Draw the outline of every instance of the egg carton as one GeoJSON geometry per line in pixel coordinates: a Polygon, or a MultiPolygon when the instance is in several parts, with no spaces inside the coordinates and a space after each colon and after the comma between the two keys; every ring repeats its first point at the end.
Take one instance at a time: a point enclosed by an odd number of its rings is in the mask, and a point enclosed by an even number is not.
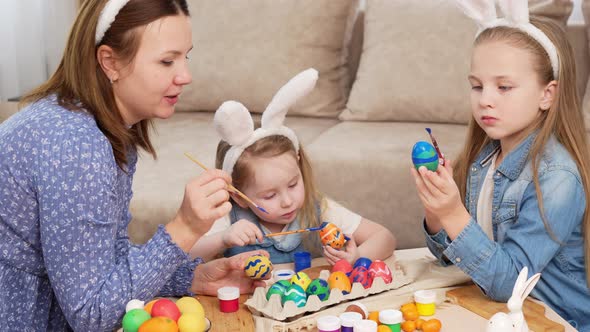
{"type": "MultiPolygon", "coordinates": [[[[339,289],[334,288],[330,290],[329,300],[321,301],[317,295],[311,295],[307,297],[307,301],[304,306],[299,307],[292,301],[288,301],[281,305],[281,296],[278,294],[273,294],[267,301],[266,294],[271,285],[256,288],[253,295],[244,303],[253,314],[270,318],[281,321],[300,316],[308,312],[314,312],[319,311],[326,307],[339,303],[366,297],[370,295],[379,293],[399,288],[412,282],[412,278],[408,277],[401,268],[397,267],[392,270],[393,279],[391,283],[386,284],[381,277],[376,277],[373,281],[372,286],[366,289],[358,282],[352,283],[351,293],[345,294],[339,289]]],[[[327,281],[330,274],[330,270],[322,270],[318,277],[327,281]]]]}

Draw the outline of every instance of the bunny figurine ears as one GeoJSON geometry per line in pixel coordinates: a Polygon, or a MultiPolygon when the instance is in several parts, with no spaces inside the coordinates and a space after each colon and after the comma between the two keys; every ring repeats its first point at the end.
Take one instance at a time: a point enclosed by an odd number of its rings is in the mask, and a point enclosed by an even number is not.
{"type": "Polygon", "coordinates": [[[285,136],[292,142],[296,152],[299,153],[299,142],[294,132],[289,128],[283,125],[288,109],[294,105],[298,100],[312,91],[318,78],[317,70],[310,68],[298,74],[283,86],[275,95],[263,113],[261,120],[261,127],[255,130],[252,118],[246,107],[237,101],[228,101],[223,103],[216,112],[214,118],[214,125],[223,140],[229,143],[231,147],[226,153],[222,169],[231,175],[235,164],[246,148],[262,138],[275,135],[285,136]]]}
{"type": "Polygon", "coordinates": [[[496,12],[495,0],[456,0],[456,2],[466,15],[476,21],[479,27],[477,35],[486,29],[501,26],[505,26],[518,29],[526,33],[540,44],[546,51],[550,59],[553,71],[554,79],[558,79],[559,71],[559,62],[557,50],[552,41],[539,29],[530,23],[529,16],[528,0],[497,0],[504,15],[504,18],[498,18],[496,12]]]}

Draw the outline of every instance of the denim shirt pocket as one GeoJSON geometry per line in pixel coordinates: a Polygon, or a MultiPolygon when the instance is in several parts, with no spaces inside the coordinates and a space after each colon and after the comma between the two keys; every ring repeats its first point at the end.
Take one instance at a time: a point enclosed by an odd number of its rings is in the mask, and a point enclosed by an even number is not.
{"type": "Polygon", "coordinates": [[[517,208],[517,202],[513,200],[507,200],[501,202],[499,207],[494,216],[493,221],[494,234],[497,242],[502,243],[505,237],[507,230],[511,228],[517,220],[518,215],[517,208]]]}

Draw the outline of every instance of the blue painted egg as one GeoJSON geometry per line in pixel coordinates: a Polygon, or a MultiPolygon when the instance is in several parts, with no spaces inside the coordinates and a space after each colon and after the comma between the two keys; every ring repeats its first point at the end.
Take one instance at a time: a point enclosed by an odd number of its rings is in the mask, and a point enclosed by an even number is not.
{"type": "Polygon", "coordinates": [[[432,171],[436,171],[438,167],[439,163],[439,158],[437,153],[433,145],[428,142],[424,141],[418,141],[414,146],[412,150],[412,161],[416,169],[423,166],[432,171]]]}
{"type": "Polygon", "coordinates": [[[359,266],[355,268],[354,268],[349,277],[353,283],[357,282],[361,284],[365,289],[370,288],[372,284],[372,280],[369,275],[368,269],[363,266],[359,266]]]}
{"type": "Polygon", "coordinates": [[[266,294],[267,301],[268,300],[269,300],[272,294],[279,294],[281,298],[290,286],[291,284],[289,281],[285,280],[280,280],[271,285],[266,294]]]}
{"type": "Polygon", "coordinates": [[[319,279],[314,279],[309,285],[307,288],[306,292],[308,296],[311,295],[317,295],[318,297],[321,301],[325,301],[329,299],[330,291],[328,283],[326,280],[318,278],[319,279]]]}
{"type": "Polygon", "coordinates": [[[299,285],[295,284],[291,284],[290,286],[283,295],[282,300],[283,300],[283,304],[287,302],[288,301],[293,301],[296,305],[297,307],[301,307],[305,306],[307,298],[305,291],[299,285]]]}
{"type": "Polygon", "coordinates": [[[307,274],[303,272],[298,272],[290,280],[292,284],[296,284],[298,285],[305,291],[310,283],[311,283],[311,280],[307,274]]]}
{"type": "Polygon", "coordinates": [[[357,267],[361,266],[368,270],[370,267],[372,263],[371,259],[364,257],[359,257],[355,262],[353,266],[353,268],[357,268],[357,267]]]}
{"type": "Polygon", "coordinates": [[[246,260],[244,270],[247,276],[253,279],[260,279],[264,278],[271,273],[272,269],[272,264],[270,260],[266,256],[260,255],[253,255],[246,260]]]}

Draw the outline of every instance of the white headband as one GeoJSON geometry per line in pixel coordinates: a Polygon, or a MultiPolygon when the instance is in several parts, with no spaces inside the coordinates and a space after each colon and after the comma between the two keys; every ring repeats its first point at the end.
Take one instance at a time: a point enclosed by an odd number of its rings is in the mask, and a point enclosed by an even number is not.
{"type": "Polygon", "coordinates": [[[497,0],[505,17],[501,19],[497,17],[495,4],[495,0],[456,0],[457,3],[467,16],[475,20],[479,27],[476,37],[483,31],[487,29],[502,26],[514,28],[522,31],[526,33],[540,44],[545,50],[549,57],[552,67],[554,78],[558,80],[559,72],[559,60],[557,50],[555,46],[545,33],[530,23],[529,18],[528,0],[497,0]]]}
{"type": "Polygon", "coordinates": [[[214,123],[216,130],[223,140],[231,145],[225,156],[222,169],[231,175],[234,167],[244,150],[262,138],[277,135],[287,137],[292,143],[297,154],[299,150],[299,142],[297,137],[291,129],[283,125],[288,109],[300,99],[312,91],[318,78],[317,70],[310,68],[300,73],[287,82],[275,95],[263,113],[261,120],[261,127],[255,130],[252,118],[246,107],[237,101],[225,101],[217,110],[214,117],[214,123]]]}
{"type": "Polygon", "coordinates": [[[97,45],[101,42],[104,35],[114,21],[116,16],[119,12],[130,0],[109,0],[105,5],[100,14],[97,25],[95,35],[95,45],[97,45]]]}

